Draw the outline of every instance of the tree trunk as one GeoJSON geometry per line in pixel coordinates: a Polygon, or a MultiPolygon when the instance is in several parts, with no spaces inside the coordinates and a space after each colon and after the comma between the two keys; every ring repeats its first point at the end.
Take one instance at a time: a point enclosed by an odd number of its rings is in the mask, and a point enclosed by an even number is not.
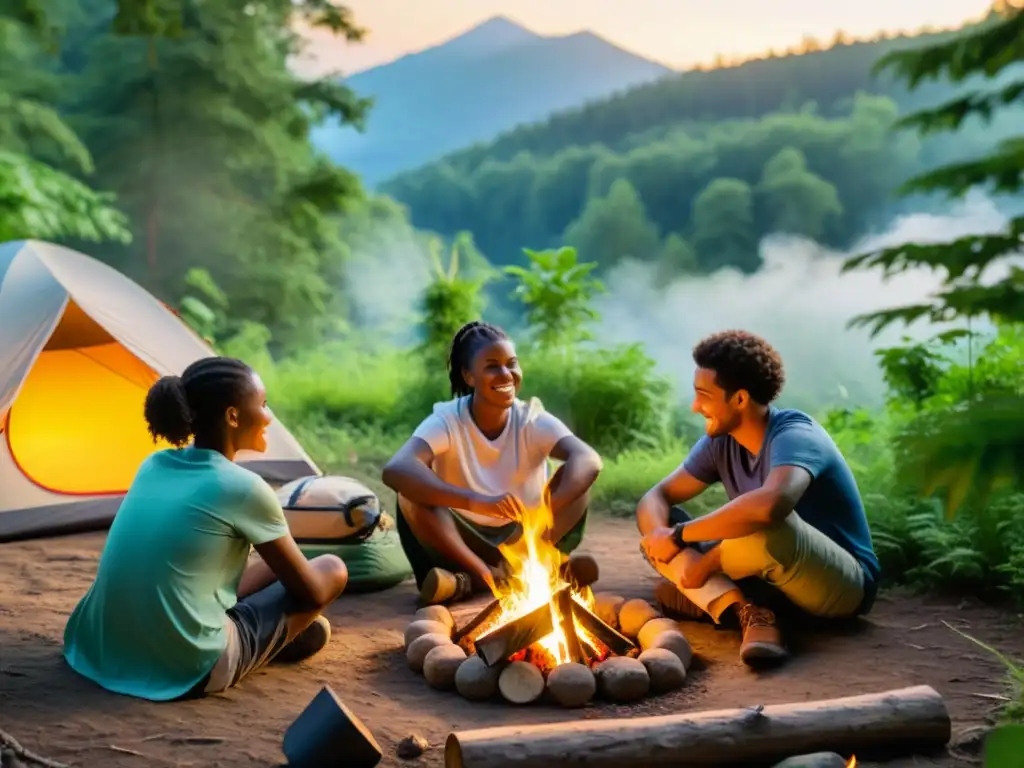
{"type": "Polygon", "coordinates": [[[609,768],[675,768],[740,764],[771,764],[791,756],[830,750],[842,755],[903,754],[942,748],[951,736],[951,720],[942,697],[930,686],[917,686],[880,693],[813,702],[628,719],[600,719],[529,726],[510,726],[451,733],[446,741],[445,768],[522,768],[526,766],[609,768]]]}

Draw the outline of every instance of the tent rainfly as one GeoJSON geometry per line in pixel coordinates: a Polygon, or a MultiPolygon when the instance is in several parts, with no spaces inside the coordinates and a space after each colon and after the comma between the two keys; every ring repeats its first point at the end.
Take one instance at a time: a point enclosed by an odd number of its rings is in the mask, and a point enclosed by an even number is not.
{"type": "MultiPolygon", "coordinates": [[[[167,445],[154,444],[142,417],[147,389],[162,375],[179,374],[194,360],[217,354],[170,310],[140,286],[107,265],[68,248],[44,242],[28,240],[0,244],[0,542],[107,528],[144,457],[167,445]]],[[[268,432],[268,451],[263,454],[240,453],[237,461],[275,484],[321,472],[283,425],[275,421],[268,432]]]]}

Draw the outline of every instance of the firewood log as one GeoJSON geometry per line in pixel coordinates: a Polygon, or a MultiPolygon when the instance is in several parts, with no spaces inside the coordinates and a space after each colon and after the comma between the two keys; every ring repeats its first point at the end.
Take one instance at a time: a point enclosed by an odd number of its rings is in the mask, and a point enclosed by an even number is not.
{"type": "Polygon", "coordinates": [[[845,755],[908,755],[942,749],[951,737],[951,718],[942,697],[930,686],[917,686],[885,692],[820,701],[626,719],[599,719],[536,725],[517,725],[451,733],[446,741],[445,768],[515,768],[540,764],[551,768],[585,765],[589,768],[685,768],[747,763],[768,764],[799,754],[830,751],[845,755]]]}
{"type": "Polygon", "coordinates": [[[543,675],[537,667],[525,661],[518,661],[512,663],[503,669],[498,680],[498,687],[503,697],[508,701],[515,704],[527,704],[537,700],[543,693],[545,689],[545,681],[543,675]]]}
{"type": "MultiPolygon", "coordinates": [[[[491,666],[507,660],[515,654],[550,634],[554,628],[550,603],[544,605],[509,622],[478,638],[475,643],[477,653],[491,666]]],[[[568,587],[564,587],[553,596],[553,600],[558,600],[561,592],[568,591],[568,587]]]]}

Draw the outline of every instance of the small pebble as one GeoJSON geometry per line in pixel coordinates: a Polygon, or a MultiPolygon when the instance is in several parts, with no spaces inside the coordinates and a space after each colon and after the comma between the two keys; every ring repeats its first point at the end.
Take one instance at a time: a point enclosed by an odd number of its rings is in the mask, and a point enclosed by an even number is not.
{"type": "Polygon", "coordinates": [[[429,742],[423,737],[418,734],[413,733],[404,738],[397,744],[396,753],[399,758],[406,759],[414,759],[421,756],[430,746],[429,742]]]}

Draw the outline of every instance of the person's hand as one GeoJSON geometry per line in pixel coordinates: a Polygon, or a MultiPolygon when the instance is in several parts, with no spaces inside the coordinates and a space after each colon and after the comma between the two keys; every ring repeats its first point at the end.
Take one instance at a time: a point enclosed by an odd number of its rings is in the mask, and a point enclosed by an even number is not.
{"type": "Polygon", "coordinates": [[[471,512],[485,516],[508,521],[518,521],[523,519],[526,513],[525,509],[521,501],[513,495],[507,493],[495,496],[483,496],[475,500],[469,507],[471,512]]]}
{"type": "Polygon", "coordinates": [[[492,594],[497,596],[507,591],[507,584],[509,577],[507,562],[503,562],[497,566],[491,566],[484,564],[477,574],[480,581],[485,584],[492,594]]]}
{"type": "Polygon", "coordinates": [[[672,527],[660,527],[652,530],[643,538],[643,546],[649,557],[657,562],[668,563],[681,551],[674,540],[672,527]]]}
{"type": "Polygon", "coordinates": [[[705,566],[705,557],[698,554],[691,550],[693,556],[684,558],[684,564],[678,571],[678,579],[677,586],[683,589],[698,589],[704,586],[711,574],[705,566]]]}

